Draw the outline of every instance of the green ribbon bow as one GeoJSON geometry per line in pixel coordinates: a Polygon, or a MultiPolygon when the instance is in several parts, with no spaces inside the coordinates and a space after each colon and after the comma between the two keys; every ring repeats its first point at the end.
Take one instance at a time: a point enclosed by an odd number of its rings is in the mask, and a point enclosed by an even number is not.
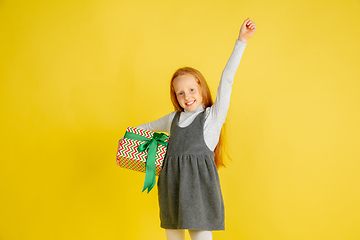
{"type": "Polygon", "coordinates": [[[124,138],[127,138],[140,141],[146,141],[138,147],[139,152],[144,152],[148,149],[148,153],[146,161],[146,171],[143,190],[141,191],[143,192],[147,189],[148,189],[147,193],[149,193],[154,186],[156,181],[155,178],[155,174],[156,166],[155,159],[157,148],[159,144],[164,146],[167,147],[168,143],[169,142],[164,142],[169,138],[166,134],[162,133],[158,133],[154,132],[153,137],[149,138],[129,132],[126,132],[124,138]]]}

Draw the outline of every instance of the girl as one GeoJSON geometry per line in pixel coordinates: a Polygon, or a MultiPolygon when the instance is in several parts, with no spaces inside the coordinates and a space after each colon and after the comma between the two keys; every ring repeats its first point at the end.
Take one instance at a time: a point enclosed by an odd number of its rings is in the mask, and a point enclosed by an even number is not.
{"type": "Polygon", "coordinates": [[[217,92],[216,100],[214,104],[207,84],[201,73],[195,69],[187,67],[178,69],[172,77],[170,87],[171,99],[176,111],[169,114],[155,121],[138,126],[138,128],[160,132],[170,133],[170,139],[166,155],[158,181],[158,194],[160,213],[161,227],[165,229],[168,240],[185,240],[185,229],[188,229],[192,240],[212,240],[212,230],[224,230],[224,207],[217,168],[224,166],[221,156],[222,141],[220,132],[225,121],[230,102],[231,86],[248,39],[255,33],[256,27],[255,23],[248,18],[243,23],[232,54],[223,72],[217,92]]]}

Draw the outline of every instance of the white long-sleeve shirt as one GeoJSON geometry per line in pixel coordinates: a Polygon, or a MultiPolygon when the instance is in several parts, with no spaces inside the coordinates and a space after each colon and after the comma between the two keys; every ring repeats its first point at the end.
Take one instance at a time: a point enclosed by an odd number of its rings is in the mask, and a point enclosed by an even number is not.
{"type": "MultiPolygon", "coordinates": [[[[230,105],[230,101],[231,89],[234,78],[236,72],[247,43],[236,40],[235,46],[232,53],[222,74],[217,92],[216,100],[212,106],[205,109],[204,138],[206,144],[212,152],[217,145],[222,127],[225,121],[228,109],[230,105]]],[[[171,124],[176,112],[172,112],[157,120],[137,126],[139,128],[159,132],[165,132],[170,133],[171,124]]],[[[186,110],[180,114],[179,123],[180,128],[189,126],[198,114],[204,110],[204,106],[201,104],[197,109],[191,112],[186,110]]]]}

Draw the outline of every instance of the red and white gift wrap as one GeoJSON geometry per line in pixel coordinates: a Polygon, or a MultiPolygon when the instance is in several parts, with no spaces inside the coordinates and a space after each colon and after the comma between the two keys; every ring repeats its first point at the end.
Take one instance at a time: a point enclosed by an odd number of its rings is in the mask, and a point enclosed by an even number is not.
{"type": "MultiPolygon", "coordinates": [[[[119,142],[119,146],[117,154],[117,163],[120,167],[140,172],[146,172],[146,163],[148,151],[140,152],[138,148],[142,144],[146,143],[146,141],[135,140],[131,138],[127,138],[125,133],[125,137],[119,142]]],[[[166,152],[166,147],[158,143],[158,145],[155,156],[155,173],[157,177],[160,172],[166,152]]],[[[127,127],[127,133],[132,133],[149,139],[153,138],[155,132],[133,127],[127,127]]],[[[169,138],[168,138],[163,142],[169,142],[169,138]]]]}

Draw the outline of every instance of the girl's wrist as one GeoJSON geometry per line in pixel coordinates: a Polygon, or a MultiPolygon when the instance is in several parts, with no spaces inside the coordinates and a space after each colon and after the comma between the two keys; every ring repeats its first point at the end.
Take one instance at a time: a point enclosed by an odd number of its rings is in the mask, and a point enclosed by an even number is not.
{"type": "Polygon", "coordinates": [[[243,42],[247,43],[247,39],[246,39],[242,37],[238,37],[238,40],[243,42]]]}

